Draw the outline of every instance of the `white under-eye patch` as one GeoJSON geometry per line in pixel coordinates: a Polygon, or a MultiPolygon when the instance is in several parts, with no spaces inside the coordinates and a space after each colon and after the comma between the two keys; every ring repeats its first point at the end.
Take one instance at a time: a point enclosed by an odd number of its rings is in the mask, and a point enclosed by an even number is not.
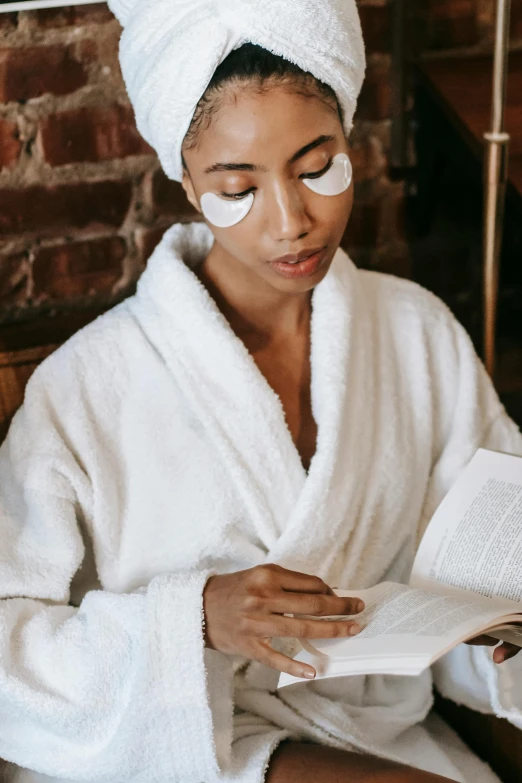
{"type": "Polygon", "coordinates": [[[240,200],[226,200],[213,193],[208,192],[203,194],[200,199],[200,203],[202,211],[206,219],[215,226],[221,228],[230,227],[238,223],[245,218],[250,211],[254,202],[254,193],[249,194],[240,200]]]}
{"type": "Polygon", "coordinates": [[[328,196],[335,196],[347,191],[352,182],[353,176],[353,169],[349,156],[343,152],[333,157],[332,165],[324,175],[314,179],[308,178],[303,179],[304,184],[311,190],[318,194],[328,196]]]}

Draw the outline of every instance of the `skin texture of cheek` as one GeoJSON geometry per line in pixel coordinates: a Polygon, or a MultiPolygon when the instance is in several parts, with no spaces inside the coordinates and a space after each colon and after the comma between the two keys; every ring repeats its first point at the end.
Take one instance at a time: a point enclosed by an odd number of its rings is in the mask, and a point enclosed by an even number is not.
{"type": "Polygon", "coordinates": [[[348,190],[353,180],[353,168],[348,155],[344,153],[340,153],[334,157],[332,165],[328,171],[321,177],[314,179],[303,179],[303,183],[312,191],[320,195],[329,196],[336,196],[348,190]]]}
{"type": "Polygon", "coordinates": [[[215,226],[221,228],[226,228],[234,226],[244,219],[250,211],[254,202],[254,194],[252,193],[238,201],[229,201],[222,198],[213,193],[207,192],[202,195],[200,201],[201,210],[206,219],[215,226]]]}
{"type": "Polygon", "coordinates": [[[288,242],[281,243],[279,236],[268,223],[263,222],[263,206],[248,220],[229,229],[213,229],[216,244],[212,252],[212,264],[231,278],[247,280],[253,273],[272,289],[287,293],[297,293],[309,290],[319,283],[326,275],[344,234],[353,203],[353,185],[347,191],[336,198],[320,198],[309,195],[314,201],[313,209],[309,204],[312,225],[308,234],[293,242],[290,247],[288,242]],[[285,280],[275,273],[268,262],[294,248],[319,247],[323,245],[328,248],[324,263],[313,277],[299,280],[285,280]]]}

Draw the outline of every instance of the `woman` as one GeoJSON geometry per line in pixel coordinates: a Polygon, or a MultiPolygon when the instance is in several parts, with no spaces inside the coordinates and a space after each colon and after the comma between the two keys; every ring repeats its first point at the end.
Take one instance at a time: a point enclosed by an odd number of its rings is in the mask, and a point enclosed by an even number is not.
{"type": "MultiPolygon", "coordinates": [[[[137,294],[82,331],[36,370],[0,455],[2,482],[0,528],[0,755],[12,763],[13,780],[256,782],[384,781],[388,783],[497,780],[441,721],[431,716],[432,673],[416,678],[372,676],[313,682],[314,670],[291,659],[292,638],[357,634],[357,622],[319,620],[326,614],[358,614],[357,600],[336,598],[333,585],[365,587],[387,578],[406,581],[425,522],[479,446],[522,454],[522,436],[504,411],[466,335],[441,302],[412,283],[356,269],[339,246],[354,198],[347,140],[363,70],[361,40],[355,4],[314,2],[292,3],[190,4],[161,0],[146,4],[112,3],[125,27],[121,61],[141,128],[206,222],[171,228],[160,243],[140,281],[137,294]],[[292,27],[311,72],[270,41],[292,27]],[[304,678],[300,686],[276,692],[279,670],[304,678]],[[287,614],[315,615],[306,624],[287,614]]],[[[503,644],[490,657],[484,647],[461,648],[445,658],[436,673],[439,689],[465,703],[521,723],[519,662],[503,644]]]]}

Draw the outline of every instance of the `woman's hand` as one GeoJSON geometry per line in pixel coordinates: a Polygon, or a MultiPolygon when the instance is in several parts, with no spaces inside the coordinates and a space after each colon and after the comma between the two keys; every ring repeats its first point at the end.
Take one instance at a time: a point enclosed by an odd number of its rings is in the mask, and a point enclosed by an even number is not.
{"type": "Polygon", "coordinates": [[[493,646],[498,645],[494,651],[493,656],[493,660],[496,664],[500,664],[516,656],[520,652],[520,648],[512,644],[504,642],[500,644],[498,640],[486,635],[482,635],[466,642],[472,646],[493,646]]]}
{"type": "Polygon", "coordinates": [[[339,598],[320,578],[282,568],[276,565],[261,565],[245,571],[210,577],[204,591],[206,646],[224,653],[241,655],[293,676],[313,679],[316,673],[313,667],[293,660],[271,648],[272,637],[311,638],[336,638],[354,636],[362,629],[352,620],[317,620],[301,617],[286,617],[287,614],[320,616],[339,615],[353,615],[363,610],[365,604],[357,598],[339,598]]]}

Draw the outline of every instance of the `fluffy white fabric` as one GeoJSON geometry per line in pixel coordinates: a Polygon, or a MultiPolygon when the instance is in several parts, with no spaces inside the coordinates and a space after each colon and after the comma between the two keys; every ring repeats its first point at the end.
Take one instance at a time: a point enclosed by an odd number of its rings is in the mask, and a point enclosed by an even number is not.
{"type": "Polygon", "coordinates": [[[350,131],[365,69],[365,54],[356,0],[206,0],[109,0],[109,5],[124,27],[120,43],[120,62],[128,93],[133,106],[139,131],[157,152],[165,172],[172,179],[182,181],[181,147],[196,107],[217,67],[231,51],[248,42],[254,43],[296,64],[333,88],[345,112],[346,132],[350,131]]]}
{"type": "MultiPolygon", "coordinates": [[[[194,782],[261,783],[273,747],[286,736],[377,754],[424,767],[458,781],[497,780],[439,723],[426,720],[432,704],[432,674],[416,678],[374,676],[308,683],[276,693],[277,673],[260,665],[203,649],[202,591],[208,575],[271,562],[321,575],[332,585],[366,587],[384,579],[407,580],[419,536],[437,505],[479,446],[522,454],[522,436],[505,412],[463,329],[439,300],[413,283],[356,269],[341,249],[312,299],[312,404],[318,427],[318,449],[306,474],[286,424],[281,403],[190,267],[205,258],[213,238],[205,225],[193,224],[170,229],[151,258],[135,295],[79,333],[39,367],[28,385],[26,399],[0,452],[0,758],[12,761],[15,781],[73,780],[100,783],[194,782]]],[[[444,693],[475,708],[498,713],[521,725],[522,667],[517,659],[499,668],[493,665],[487,650],[463,647],[440,663],[436,674],[444,693]]]]}

